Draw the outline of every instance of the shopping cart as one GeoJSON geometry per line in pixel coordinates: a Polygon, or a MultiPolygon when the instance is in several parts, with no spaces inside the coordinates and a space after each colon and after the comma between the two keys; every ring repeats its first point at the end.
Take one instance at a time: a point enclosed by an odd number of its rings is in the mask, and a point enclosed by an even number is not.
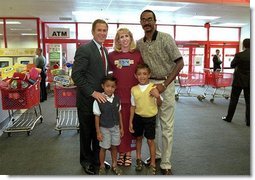
{"type": "Polygon", "coordinates": [[[33,129],[35,125],[38,120],[41,120],[41,124],[43,119],[40,103],[40,80],[37,80],[35,83],[27,88],[23,89],[17,89],[1,88],[2,109],[4,110],[8,110],[9,116],[9,121],[6,128],[4,132],[8,133],[8,136],[10,136],[12,132],[27,132],[27,135],[30,135],[30,133],[33,129]]]}
{"type": "Polygon", "coordinates": [[[61,134],[62,130],[77,130],[78,134],[79,132],[79,124],[77,112],[76,103],[76,86],[66,87],[58,85],[55,85],[54,90],[54,94],[56,113],[56,121],[57,121],[56,125],[55,130],[59,131],[59,134],[61,134]]]}
{"type": "Polygon", "coordinates": [[[226,94],[226,87],[230,87],[232,83],[233,79],[233,74],[231,73],[219,72],[215,72],[207,71],[205,74],[206,80],[205,82],[207,86],[204,92],[203,91],[203,95],[198,96],[198,99],[201,101],[206,98],[207,94],[208,94],[207,92],[210,87],[213,88],[212,99],[211,97],[210,102],[214,102],[214,98],[217,97],[223,97],[226,99],[230,98],[229,97],[229,94],[226,94]],[[216,93],[218,89],[222,89],[221,93],[216,93]]]}
{"type": "Polygon", "coordinates": [[[191,94],[191,88],[195,86],[204,86],[205,84],[205,77],[204,73],[198,72],[191,72],[187,73],[179,73],[178,77],[179,85],[178,90],[177,88],[177,93],[175,95],[175,100],[177,101],[179,100],[179,96],[181,95],[194,96],[198,96],[195,94],[191,94]],[[186,93],[184,93],[180,92],[184,89],[186,89],[186,93]]]}

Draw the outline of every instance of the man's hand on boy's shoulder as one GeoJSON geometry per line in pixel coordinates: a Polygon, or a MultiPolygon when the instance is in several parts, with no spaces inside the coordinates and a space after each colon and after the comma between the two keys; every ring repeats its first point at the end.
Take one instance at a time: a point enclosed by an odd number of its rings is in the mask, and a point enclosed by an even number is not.
{"type": "Polygon", "coordinates": [[[101,103],[103,103],[107,102],[106,95],[102,93],[95,91],[94,91],[91,96],[97,100],[101,103]]]}

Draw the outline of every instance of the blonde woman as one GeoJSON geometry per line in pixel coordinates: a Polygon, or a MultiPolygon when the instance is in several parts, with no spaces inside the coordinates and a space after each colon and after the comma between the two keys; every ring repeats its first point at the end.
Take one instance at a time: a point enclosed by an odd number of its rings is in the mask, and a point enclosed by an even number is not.
{"type": "Polygon", "coordinates": [[[110,68],[113,72],[113,76],[117,78],[117,84],[116,95],[120,96],[122,110],[121,111],[123,119],[124,136],[121,139],[121,143],[118,149],[119,153],[119,157],[117,162],[119,166],[129,166],[132,164],[131,151],[136,149],[135,139],[129,131],[129,122],[131,102],[130,103],[131,93],[131,87],[137,84],[138,82],[134,75],[137,65],[143,62],[140,52],[136,49],[136,45],[132,34],[129,29],[125,28],[121,28],[117,30],[114,42],[114,51],[109,54],[109,64],[110,68]]]}

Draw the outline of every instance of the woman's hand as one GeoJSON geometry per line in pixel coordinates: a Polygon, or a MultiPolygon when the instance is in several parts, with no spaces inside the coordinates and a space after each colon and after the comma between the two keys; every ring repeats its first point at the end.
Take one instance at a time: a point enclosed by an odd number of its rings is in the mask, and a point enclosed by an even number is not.
{"type": "Polygon", "coordinates": [[[130,133],[134,133],[133,125],[134,124],[130,123],[129,128],[130,133]]]}

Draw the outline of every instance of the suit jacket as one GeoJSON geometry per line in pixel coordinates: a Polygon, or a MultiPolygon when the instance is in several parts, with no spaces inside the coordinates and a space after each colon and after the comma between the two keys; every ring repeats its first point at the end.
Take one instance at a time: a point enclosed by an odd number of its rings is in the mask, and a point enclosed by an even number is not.
{"type": "MultiPolygon", "coordinates": [[[[74,82],[77,87],[77,107],[83,108],[87,113],[89,113],[93,114],[93,104],[94,98],[91,96],[94,91],[98,91],[101,92],[103,91],[101,86],[102,80],[105,76],[105,72],[101,55],[94,41],[92,40],[87,44],[80,46],[76,51],[74,59],[75,59],[72,70],[72,74],[71,76],[74,82]]],[[[107,60],[108,58],[108,54],[106,49],[104,49],[106,56],[107,60]]]]}
{"type": "Polygon", "coordinates": [[[234,68],[235,68],[233,81],[232,86],[236,86],[244,88],[246,87],[250,87],[250,49],[248,48],[242,52],[235,54],[235,56],[231,63],[231,67],[234,68]]]}

